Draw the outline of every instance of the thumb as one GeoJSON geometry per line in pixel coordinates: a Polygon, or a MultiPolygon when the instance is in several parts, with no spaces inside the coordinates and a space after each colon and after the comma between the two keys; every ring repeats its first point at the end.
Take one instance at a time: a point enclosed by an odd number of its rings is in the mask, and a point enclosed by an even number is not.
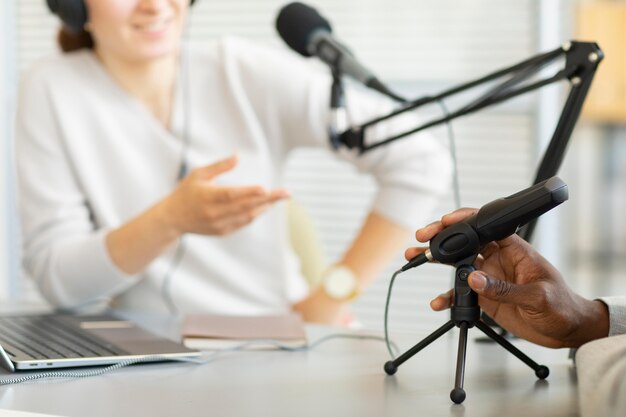
{"type": "Polygon", "coordinates": [[[512,304],[525,305],[528,303],[528,295],[524,293],[523,286],[511,283],[507,281],[490,277],[481,271],[475,271],[470,274],[469,279],[469,285],[478,294],[494,301],[512,304]]]}
{"type": "Polygon", "coordinates": [[[237,155],[233,155],[228,158],[221,160],[215,163],[203,167],[198,169],[198,174],[201,178],[206,179],[212,179],[220,175],[233,169],[237,165],[238,159],[237,155]]]}

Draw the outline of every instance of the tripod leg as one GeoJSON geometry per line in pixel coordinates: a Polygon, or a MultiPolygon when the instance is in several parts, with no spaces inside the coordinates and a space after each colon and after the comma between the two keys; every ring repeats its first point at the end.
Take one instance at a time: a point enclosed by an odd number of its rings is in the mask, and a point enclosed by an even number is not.
{"type": "Polygon", "coordinates": [[[455,403],[458,404],[462,403],[466,397],[466,393],[463,389],[466,354],[467,342],[468,326],[467,322],[461,322],[458,348],[456,371],[455,386],[450,395],[451,400],[455,403]]]}
{"type": "MultiPolygon", "coordinates": [[[[483,311],[481,314],[480,318],[483,322],[489,326],[502,336],[510,340],[511,334],[507,330],[499,325],[488,315],[483,311]]],[[[490,338],[485,336],[485,337],[482,336],[474,340],[478,343],[495,343],[495,341],[490,338]]]]}
{"type": "Polygon", "coordinates": [[[455,326],[454,322],[450,320],[414,346],[394,360],[386,362],[384,366],[384,370],[388,375],[392,375],[396,373],[397,367],[413,356],[440,337],[455,326]]]}
{"type": "Polygon", "coordinates": [[[549,374],[549,370],[546,366],[538,364],[518,349],[507,340],[498,334],[483,322],[479,321],[475,323],[477,328],[478,328],[489,337],[498,343],[507,350],[534,370],[537,377],[541,379],[547,378],[549,374]]]}

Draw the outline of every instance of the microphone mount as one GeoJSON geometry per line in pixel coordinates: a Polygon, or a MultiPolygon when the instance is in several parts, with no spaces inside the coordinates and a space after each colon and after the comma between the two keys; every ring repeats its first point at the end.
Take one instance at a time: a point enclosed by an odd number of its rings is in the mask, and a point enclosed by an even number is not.
{"type": "MultiPolygon", "coordinates": [[[[450,88],[436,95],[430,95],[407,101],[393,94],[387,94],[393,99],[404,103],[400,108],[388,114],[370,120],[360,125],[351,127],[330,137],[333,143],[343,145],[350,149],[356,149],[362,154],[418,132],[453,120],[556,82],[567,79],[570,85],[570,90],[551,139],[537,170],[533,184],[543,181],[557,174],[563,159],[568,144],[599,63],[603,60],[604,54],[596,43],[571,41],[554,50],[534,56],[509,67],[494,72],[481,78],[450,88]],[[436,118],[409,130],[370,144],[365,143],[365,134],[368,129],[380,123],[428,104],[434,103],[493,81],[502,79],[509,76],[477,99],[451,112],[444,117],[436,118]],[[528,80],[546,66],[565,57],[564,67],[551,76],[541,78],[532,82],[528,80]]],[[[530,241],[537,221],[532,221],[517,233],[526,240],[530,241]]]]}

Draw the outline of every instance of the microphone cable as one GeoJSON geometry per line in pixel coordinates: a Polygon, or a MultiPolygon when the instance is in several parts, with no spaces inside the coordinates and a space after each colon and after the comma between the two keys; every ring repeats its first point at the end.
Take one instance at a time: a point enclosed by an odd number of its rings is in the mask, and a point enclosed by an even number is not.
{"type": "MultiPolygon", "coordinates": [[[[385,304],[384,313],[384,320],[383,324],[385,341],[388,352],[392,360],[395,359],[395,353],[389,338],[388,320],[391,294],[395,280],[399,274],[411,268],[424,264],[431,260],[427,251],[419,255],[410,261],[401,268],[393,273],[389,283],[385,304]]],[[[454,203],[457,209],[461,207],[460,186],[456,144],[456,140],[451,121],[450,119],[446,123],[453,167],[453,193],[454,203]]],[[[450,114],[443,100],[440,99],[436,101],[447,118],[450,114]]],[[[454,286],[454,271],[451,280],[451,285],[454,286]]]]}

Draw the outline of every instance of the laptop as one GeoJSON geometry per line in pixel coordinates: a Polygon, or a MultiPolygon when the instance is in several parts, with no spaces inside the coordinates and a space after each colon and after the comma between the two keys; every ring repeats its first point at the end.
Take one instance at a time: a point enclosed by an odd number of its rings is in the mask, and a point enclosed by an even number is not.
{"type": "Polygon", "coordinates": [[[133,322],[105,314],[84,316],[61,314],[23,315],[0,316],[0,365],[12,372],[16,371],[89,366],[108,365],[127,360],[157,357],[148,361],[163,361],[169,359],[198,357],[202,353],[142,329],[133,322]]]}

